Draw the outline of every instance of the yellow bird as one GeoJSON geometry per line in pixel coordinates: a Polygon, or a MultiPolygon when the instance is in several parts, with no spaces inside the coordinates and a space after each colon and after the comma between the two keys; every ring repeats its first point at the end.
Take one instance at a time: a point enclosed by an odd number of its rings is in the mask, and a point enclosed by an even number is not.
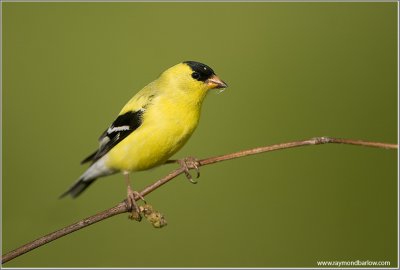
{"type": "Polygon", "coordinates": [[[134,193],[130,187],[129,176],[131,172],[146,170],[165,163],[175,153],[185,144],[194,131],[198,124],[203,100],[210,89],[219,89],[226,88],[227,84],[219,78],[209,66],[195,61],[185,61],[166,70],[157,79],[146,86],[135,95],[122,109],[116,119],[99,138],[99,148],[92,154],[82,161],[82,164],[91,161],[91,165],[80,177],[61,197],[69,194],[73,197],[77,197],[91,184],[98,178],[120,172],[124,173],[128,186],[128,202],[132,209],[138,213],[138,208],[134,198],[134,193]]]}

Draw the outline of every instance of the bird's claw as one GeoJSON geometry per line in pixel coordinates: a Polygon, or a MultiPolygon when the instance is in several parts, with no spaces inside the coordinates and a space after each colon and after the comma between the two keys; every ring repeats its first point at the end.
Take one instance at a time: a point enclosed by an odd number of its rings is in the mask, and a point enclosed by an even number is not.
{"type": "Polygon", "coordinates": [[[201,177],[200,176],[200,169],[199,171],[200,164],[198,160],[196,158],[192,157],[188,157],[177,161],[184,170],[185,175],[186,177],[191,183],[196,184],[197,182],[198,181],[194,180],[189,171],[191,169],[195,169],[197,174],[196,177],[197,178],[201,177]]]}
{"type": "Polygon", "coordinates": [[[146,204],[146,202],[142,195],[138,192],[137,191],[133,191],[130,186],[128,186],[127,191],[127,200],[128,208],[132,209],[131,210],[131,214],[129,217],[130,219],[135,220],[140,222],[142,218],[141,212],[139,207],[135,199],[135,195],[145,202],[144,203],[146,204]]]}

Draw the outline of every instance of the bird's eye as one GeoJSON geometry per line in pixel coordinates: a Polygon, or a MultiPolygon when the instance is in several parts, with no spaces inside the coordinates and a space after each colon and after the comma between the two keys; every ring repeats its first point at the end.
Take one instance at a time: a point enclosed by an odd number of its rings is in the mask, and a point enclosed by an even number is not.
{"type": "Polygon", "coordinates": [[[200,78],[200,74],[197,72],[193,72],[192,74],[192,78],[196,79],[196,80],[200,78]]]}

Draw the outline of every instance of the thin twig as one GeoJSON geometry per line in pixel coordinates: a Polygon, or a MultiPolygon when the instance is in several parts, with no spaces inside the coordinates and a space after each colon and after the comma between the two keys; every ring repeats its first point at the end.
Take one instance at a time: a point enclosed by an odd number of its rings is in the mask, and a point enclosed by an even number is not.
{"type": "MultiPolygon", "coordinates": [[[[197,161],[199,166],[203,166],[223,161],[256,154],[278,150],[310,145],[315,145],[331,143],[356,145],[388,149],[397,149],[399,145],[385,143],[346,139],[323,137],[317,137],[306,140],[298,141],[271,145],[263,147],[254,148],[220,156],[212,157],[197,161]]],[[[16,249],[2,256],[2,263],[7,262],[23,254],[57,239],[66,235],[113,216],[123,213],[130,212],[131,210],[125,200],[124,201],[111,208],[87,218],[39,238],[16,249]]],[[[184,168],[179,168],[148,186],[140,192],[140,196],[145,196],[184,172],[184,168]]],[[[193,170],[193,165],[188,167],[193,170]]],[[[135,197],[135,201],[140,198],[135,197]]]]}

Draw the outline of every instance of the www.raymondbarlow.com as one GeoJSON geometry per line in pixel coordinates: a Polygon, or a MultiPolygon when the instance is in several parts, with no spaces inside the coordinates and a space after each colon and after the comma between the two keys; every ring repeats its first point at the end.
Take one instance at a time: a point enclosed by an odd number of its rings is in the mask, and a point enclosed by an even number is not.
{"type": "Polygon", "coordinates": [[[361,267],[364,266],[374,266],[379,267],[386,266],[390,266],[390,261],[373,261],[367,260],[363,261],[361,260],[357,260],[355,261],[317,261],[317,265],[320,266],[348,267],[355,266],[361,267]]]}

